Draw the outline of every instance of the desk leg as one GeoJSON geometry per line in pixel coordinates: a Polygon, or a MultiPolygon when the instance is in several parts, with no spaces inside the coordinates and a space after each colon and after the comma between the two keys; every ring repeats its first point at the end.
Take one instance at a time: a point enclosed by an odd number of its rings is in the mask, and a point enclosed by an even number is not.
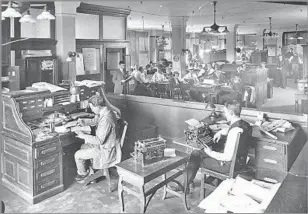
{"type": "Polygon", "coordinates": [[[146,198],[144,189],[144,185],[140,186],[142,187],[139,187],[140,194],[139,198],[141,203],[140,206],[140,213],[145,213],[146,209],[146,198]]]}
{"type": "Polygon", "coordinates": [[[299,104],[297,98],[295,101],[295,113],[298,113],[299,111],[299,104]]]}
{"type": "Polygon", "coordinates": [[[122,185],[123,179],[121,175],[119,176],[118,189],[119,200],[120,202],[121,210],[122,214],[125,210],[124,205],[123,190],[123,183],[122,185]]]}
{"type": "MultiPolygon", "coordinates": [[[[168,184],[164,185],[163,193],[162,200],[165,200],[167,195],[167,185],[168,184]]],[[[164,174],[162,175],[163,181],[166,180],[166,174],[164,174]]]]}
{"type": "Polygon", "coordinates": [[[187,204],[187,194],[189,186],[188,183],[188,173],[184,172],[186,171],[187,163],[184,168],[183,176],[184,174],[185,178],[184,176],[184,183],[185,181],[184,185],[182,199],[184,203],[184,206],[186,210],[187,211],[191,210],[190,209],[187,204]]]}

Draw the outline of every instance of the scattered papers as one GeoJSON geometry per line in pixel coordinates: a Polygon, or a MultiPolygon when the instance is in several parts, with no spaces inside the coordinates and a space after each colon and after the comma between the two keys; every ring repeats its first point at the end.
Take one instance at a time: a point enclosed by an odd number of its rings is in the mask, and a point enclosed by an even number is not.
{"type": "Polygon", "coordinates": [[[52,93],[59,91],[66,91],[67,89],[48,83],[44,82],[36,82],[38,83],[33,83],[32,86],[33,88],[37,88],[39,90],[48,90],[52,93]]]}
{"type": "Polygon", "coordinates": [[[59,127],[55,127],[54,131],[58,133],[65,133],[69,132],[69,131],[66,126],[57,126],[59,127]]]}
{"type": "Polygon", "coordinates": [[[278,190],[281,184],[271,184],[261,181],[256,180],[248,181],[238,176],[236,179],[228,179],[222,182],[208,197],[201,201],[199,205],[200,208],[205,210],[206,213],[213,212],[226,213],[229,211],[235,213],[263,213],[266,209],[270,203],[274,196],[278,190]]]}
{"type": "Polygon", "coordinates": [[[85,86],[91,88],[91,87],[100,86],[106,83],[103,81],[98,81],[88,80],[84,80],[82,81],[75,81],[75,85],[78,86],[85,86]]]}
{"type": "Polygon", "coordinates": [[[171,148],[168,148],[164,149],[164,157],[176,157],[175,149],[171,148]]]}
{"type": "Polygon", "coordinates": [[[80,113],[75,113],[70,115],[72,119],[78,119],[76,118],[91,116],[92,114],[84,112],[78,112],[80,113]]]}
{"type": "Polygon", "coordinates": [[[81,126],[83,127],[75,126],[77,127],[72,127],[71,130],[73,132],[82,132],[86,134],[91,134],[91,127],[89,126],[81,126]]]}
{"type": "Polygon", "coordinates": [[[193,119],[186,120],[185,123],[186,123],[190,126],[192,127],[196,127],[201,126],[201,124],[198,120],[191,118],[193,119]]]}
{"type": "Polygon", "coordinates": [[[77,123],[79,122],[75,121],[71,121],[67,123],[66,122],[65,127],[68,128],[77,126],[77,123]]]}

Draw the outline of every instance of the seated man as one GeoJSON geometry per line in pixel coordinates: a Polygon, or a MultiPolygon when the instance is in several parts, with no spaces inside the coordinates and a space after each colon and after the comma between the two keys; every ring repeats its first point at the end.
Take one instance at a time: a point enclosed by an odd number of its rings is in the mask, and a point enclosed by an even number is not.
{"type": "MultiPolygon", "coordinates": [[[[226,141],[230,143],[225,145],[223,152],[216,152],[209,148],[205,148],[202,150],[196,150],[191,153],[187,167],[185,172],[187,176],[183,176],[189,180],[185,181],[183,185],[192,184],[198,170],[201,167],[213,170],[219,172],[224,173],[228,173],[230,169],[231,161],[234,151],[235,146],[233,141],[226,141]]],[[[250,144],[250,139],[252,132],[251,126],[240,118],[241,108],[240,104],[235,101],[225,103],[224,111],[225,117],[229,121],[231,125],[229,129],[224,129],[216,133],[213,139],[215,143],[218,143],[222,136],[226,136],[231,129],[235,127],[240,127],[243,131],[239,141],[238,152],[238,156],[241,160],[245,159],[246,161],[250,144]]]]}
{"type": "Polygon", "coordinates": [[[82,145],[80,150],[75,153],[75,160],[77,168],[77,175],[75,179],[78,183],[83,183],[89,174],[89,171],[86,167],[86,160],[92,160],[93,164],[93,169],[101,169],[114,163],[120,162],[119,159],[121,160],[121,148],[119,138],[117,137],[116,122],[116,116],[106,103],[106,101],[102,96],[96,95],[89,99],[89,105],[91,109],[96,116],[93,120],[85,119],[79,119],[79,125],[96,125],[96,131],[95,136],[90,135],[79,132],[75,132],[79,135],[77,137],[85,140],[85,144],[82,145]]]}
{"type": "Polygon", "coordinates": [[[166,81],[166,79],[162,71],[162,69],[158,68],[154,68],[153,70],[157,69],[156,70],[156,71],[152,77],[151,81],[154,83],[159,83],[165,81],[166,81]]]}

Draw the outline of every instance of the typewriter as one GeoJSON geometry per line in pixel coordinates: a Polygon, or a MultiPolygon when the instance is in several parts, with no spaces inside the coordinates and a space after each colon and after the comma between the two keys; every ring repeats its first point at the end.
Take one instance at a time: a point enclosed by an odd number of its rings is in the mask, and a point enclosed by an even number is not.
{"type": "Polygon", "coordinates": [[[143,166],[151,164],[160,161],[164,159],[164,150],[166,147],[166,140],[164,139],[160,136],[159,136],[155,138],[151,138],[135,142],[134,150],[134,154],[133,155],[135,159],[135,161],[138,161],[143,166]]]}
{"type": "Polygon", "coordinates": [[[211,135],[212,134],[211,130],[208,125],[209,124],[199,123],[194,125],[190,125],[187,127],[189,128],[184,131],[186,138],[186,143],[191,146],[200,148],[201,149],[207,146],[211,146],[213,143],[213,139],[211,135]]]}

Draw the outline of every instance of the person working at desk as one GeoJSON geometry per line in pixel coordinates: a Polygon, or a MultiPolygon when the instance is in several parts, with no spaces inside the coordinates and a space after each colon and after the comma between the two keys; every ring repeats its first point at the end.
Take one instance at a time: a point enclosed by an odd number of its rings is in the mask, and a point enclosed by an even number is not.
{"type": "Polygon", "coordinates": [[[89,171],[86,167],[86,160],[91,160],[93,161],[92,165],[93,169],[101,169],[113,163],[117,163],[121,158],[121,148],[119,138],[117,137],[116,120],[116,116],[112,110],[112,107],[108,106],[108,101],[99,95],[95,95],[89,99],[89,106],[96,115],[94,119],[79,119],[78,122],[81,126],[92,125],[96,126],[96,131],[95,136],[89,135],[82,132],[75,131],[78,138],[84,139],[85,143],[80,147],[82,148],[75,153],[75,160],[77,168],[77,175],[74,179],[79,183],[84,183],[85,179],[90,175],[89,171]]]}
{"type": "MultiPolygon", "coordinates": [[[[198,170],[201,167],[213,170],[221,173],[225,173],[229,172],[230,168],[231,160],[234,153],[235,145],[235,141],[226,141],[223,152],[218,152],[214,151],[208,147],[206,147],[202,150],[194,150],[191,154],[187,166],[184,178],[188,178],[184,182],[184,187],[188,184],[192,184],[198,170]]],[[[239,159],[237,160],[246,162],[248,154],[248,149],[251,142],[250,138],[252,134],[252,128],[248,123],[244,121],[240,118],[241,108],[240,104],[236,101],[226,102],[224,109],[223,109],[225,117],[230,124],[230,128],[221,130],[215,134],[213,139],[214,143],[221,142],[222,137],[227,135],[231,129],[236,127],[241,128],[243,131],[240,138],[237,152],[239,159]]]]}
{"type": "Polygon", "coordinates": [[[165,75],[163,73],[161,68],[155,68],[152,70],[156,70],[156,71],[152,77],[151,81],[155,83],[157,83],[166,81],[165,75]]]}

